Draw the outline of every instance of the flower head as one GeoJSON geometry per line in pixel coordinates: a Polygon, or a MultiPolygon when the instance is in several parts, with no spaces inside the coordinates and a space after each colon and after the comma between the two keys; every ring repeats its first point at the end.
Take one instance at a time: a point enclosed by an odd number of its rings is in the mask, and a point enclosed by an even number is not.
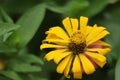
{"type": "Polygon", "coordinates": [[[47,61],[54,60],[55,63],[58,64],[57,69],[56,69],[58,73],[65,73],[63,74],[67,77],[72,73],[74,78],[81,79],[83,73],[90,74],[91,74],[95,71],[97,66],[102,67],[106,64],[106,59],[105,55],[110,52],[110,45],[107,43],[101,40],[103,38],[110,33],[104,28],[105,27],[95,25],[93,26],[89,26],[87,25],[88,19],[89,18],[81,16],[80,18],[80,22],[79,23],[78,19],[70,18],[65,18],[62,23],[63,23],[65,30],[58,26],[53,27],[51,28],[46,32],[47,36],[45,40],[43,40],[43,44],[39,47],[42,49],[47,48],[53,48],[56,50],[51,51],[45,55],[45,58],[47,61]]]}

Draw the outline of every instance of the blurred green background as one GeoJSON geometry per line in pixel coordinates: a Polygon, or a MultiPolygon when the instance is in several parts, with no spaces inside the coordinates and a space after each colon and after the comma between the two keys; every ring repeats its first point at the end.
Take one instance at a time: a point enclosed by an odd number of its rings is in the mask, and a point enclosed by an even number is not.
{"type": "Polygon", "coordinates": [[[40,51],[39,47],[41,43],[41,41],[47,36],[43,33],[51,27],[58,25],[62,26],[61,22],[63,18],[68,17],[79,18],[79,16],[85,16],[89,17],[89,25],[93,25],[96,24],[101,25],[107,28],[107,29],[110,33],[110,35],[103,39],[112,45],[112,49],[111,53],[107,55],[107,64],[101,69],[97,69],[95,73],[91,75],[83,75],[83,79],[81,80],[120,80],[120,75],[119,77],[120,71],[120,22],[120,0],[0,0],[0,80],[69,80],[68,78],[63,79],[62,75],[57,73],[56,72],[56,67],[57,65],[52,62],[53,61],[48,62],[44,60],[44,55],[48,52],[44,50],[40,51]]]}

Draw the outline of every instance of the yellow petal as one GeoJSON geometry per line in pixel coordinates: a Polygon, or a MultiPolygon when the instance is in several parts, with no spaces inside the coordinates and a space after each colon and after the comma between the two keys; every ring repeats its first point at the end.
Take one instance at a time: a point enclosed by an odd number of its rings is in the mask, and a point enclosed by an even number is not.
{"type": "Polygon", "coordinates": [[[71,18],[71,20],[70,18],[71,22],[73,30],[73,31],[77,31],[78,29],[78,19],[75,19],[71,18]]]}
{"type": "Polygon", "coordinates": [[[86,33],[86,30],[88,19],[89,18],[81,16],[80,19],[80,29],[82,33],[86,33]]]}
{"type": "Polygon", "coordinates": [[[86,34],[85,32],[86,36],[88,36],[93,29],[93,27],[89,26],[88,26],[86,28],[86,34]]]}
{"type": "Polygon", "coordinates": [[[73,74],[74,78],[77,79],[82,79],[82,73],[80,72],[76,72],[74,73],[73,74]]]}
{"type": "Polygon", "coordinates": [[[87,49],[88,51],[92,51],[97,52],[102,55],[104,55],[108,54],[111,50],[110,48],[102,48],[104,49],[100,48],[90,48],[92,49],[87,49]]]}
{"type": "Polygon", "coordinates": [[[66,52],[68,51],[61,53],[62,54],[57,54],[55,58],[54,57],[54,62],[57,64],[64,58],[72,53],[70,52],[66,52]]]}
{"type": "Polygon", "coordinates": [[[73,65],[72,70],[74,78],[78,78],[81,79],[82,77],[82,76],[81,63],[79,58],[78,55],[76,55],[74,61],[73,60],[73,65]],[[77,73],[77,74],[76,75],[76,73],[77,73]]]}
{"type": "Polygon", "coordinates": [[[63,40],[61,38],[54,34],[49,33],[46,38],[47,39],[60,39],[63,40]]]}
{"type": "Polygon", "coordinates": [[[43,40],[43,44],[45,42],[51,43],[62,44],[68,45],[67,44],[71,41],[66,40],[58,39],[47,39],[43,40]]]}
{"type": "Polygon", "coordinates": [[[100,40],[96,42],[91,45],[100,45],[106,47],[111,47],[111,45],[103,41],[100,40]]]}
{"type": "Polygon", "coordinates": [[[90,62],[90,60],[82,54],[79,55],[79,56],[81,60],[83,68],[83,70],[84,70],[86,74],[90,74],[94,72],[95,70],[95,69],[94,65],[90,62]]]}
{"type": "Polygon", "coordinates": [[[45,59],[48,61],[53,60],[51,59],[55,59],[53,58],[58,54],[60,54],[64,52],[65,51],[67,50],[65,49],[59,49],[61,50],[57,50],[51,51],[45,55],[45,59]]]}
{"type": "Polygon", "coordinates": [[[92,40],[88,42],[88,46],[89,45],[101,39],[110,33],[108,31],[104,31],[102,32],[97,36],[93,38],[95,39],[92,39],[92,40]]]}
{"type": "Polygon", "coordinates": [[[53,27],[49,29],[50,30],[45,33],[48,34],[53,34],[60,38],[65,40],[69,40],[69,38],[65,31],[60,27],[58,26],[54,27],[53,27]]]}
{"type": "Polygon", "coordinates": [[[97,27],[96,23],[92,28],[90,33],[88,34],[87,39],[91,40],[92,39],[99,34],[101,33],[99,32],[101,32],[106,29],[103,27],[97,27]]]}
{"type": "Polygon", "coordinates": [[[67,57],[58,64],[57,69],[56,69],[58,73],[63,73],[64,70],[67,65],[69,60],[71,59],[71,55],[68,55],[67,57]]]}
{"type": "Polygon", "coordinates": [[[97,27],[97,25],[94,25],[93,29],[92,30],[88,35],[86,38],[87,42],[86,40],[88,46],[89,45],[90,45],[95,42],[99,40],[108,34],[110,33],[104,29],[106,28],[102,27],[97,27]]]}
{"type": "Polygon", "coordinates": [[[103,55],[95,53],[90,52],[86,52],[87,55],[91,57],[94,62],[101,67],[103,67],[106,63],[106,57],[103,56],[103,55]]]}
{"type": "Polygon", "coordinates": [[[66,67],[65,66],[64,75],[67,77],[69,77],[70,68],[71,68],[73,58],[72,56],[68,63],[66,67]]]}
{"type": "Polygon", "coordinates": [[[65,28],[69,35],[70,37],[72,33],[72,30],[71,23],[69,17],[68,17],[63,20],[63,24],[65,28]]]}
{"type": "Polygon", "coordinates": [[[40,47],[41,50],[45,48],[66,48],[66,46],[63,46],[51,44],[43,43],[40,47]]]}

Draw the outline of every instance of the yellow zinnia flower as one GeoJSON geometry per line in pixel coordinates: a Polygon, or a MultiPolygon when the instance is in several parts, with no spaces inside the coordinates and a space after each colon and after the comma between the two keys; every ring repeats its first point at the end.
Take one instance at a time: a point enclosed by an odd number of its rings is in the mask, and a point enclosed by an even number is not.
{"type": "Polygon", "coordinates": [[[65,30],[58,26],[53,27],[51,28],[46,32],[47,36],[45,40],[43,40],[43,44],[40,47],[41,50],[45,48],[55,48],[55,50],[51,51],[45,55],[45,58],[47,61],[54,60],[55,63],[58,64],[57,69],[56,69],[58,73],[65,73],[63,74],[67,77],[72,73],[74,78],[79,79],[81,79],[83,73],[90,74],[94,72],[96,68],[96,66],[102,67],[104,66],[106,62],[106,58],[107,57],[103,56],[110,52],[110,45],[107,43],[101,40],[104,37],[110,33],[104,28],[105,27],[94,25],[93,27],[87,25],[88,19],[89,18],[85,17],[81,16],[80,18],[80,22],[79,23],[78,19],[70,18],[65,18],[62,23],[63,23],[65,30]]]}

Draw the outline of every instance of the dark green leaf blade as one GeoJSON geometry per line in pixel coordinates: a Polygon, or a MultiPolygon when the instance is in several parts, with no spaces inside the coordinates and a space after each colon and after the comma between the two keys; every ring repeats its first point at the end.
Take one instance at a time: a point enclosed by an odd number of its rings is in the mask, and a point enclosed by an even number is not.
{"type": "Polygon", "coordinates": [[[35,63],[43,65],[44,64],[43,60],[39,57],[32,54],[22,54],[24,55],[19,55],[18,58],[19,58],[23,61],[27,63],[35,63]]]}
{"type": "Polygon", "coordinates": [[[63,15],[75,17],[77,15],[74,15],[80,12],[80,11],[85,9],[85,8],[89,6],[89,2],[86,0],[70,0],[70,1],[65,4],[67,5],[60,6],[56,4],[51,2],[52,3],[48,3],[47,8],[52,11],[58,13],[65,14],[63,15]]]}
{"type": "Polygon", "coordinates": [[[19,33],[20,39],[20,41],[18,45],[20,46],[18,47],[24,47],[26,44],[27,46],[27,44],[32,38],[36,32],[43,20],[45,15],[45,4],[40,4],[36,6],[27,11],[17,22],[17,24],[21,25],[21,26],[16,32],[16,34],[19,33]]]}
{"type": "Polygon", "coordinates": [[[41,71],[41,67],[39,66],[33,65],[26,63],[16,63],[12,64],[10,68],[14,71],[19,72],[25,72],[23,73],[32,72],[37,72],[41,71]]]}
{"type": "Polygon", "coordinates": [[[13,80],[22,80],[18,74],[16,72],[12,71],[1,71],[0,74],[1,74],[13,80]]]}
{"type": "Polygon", "coordinates": [[[19,28],[20,26],[15,24],[9,23],[0,23],[0,36],[6,33],[14,30],[19,28]]]}
{"type": "Polygon", "coordinates": [[[5,43],[0,43],[0,54],[3,54],[8,53],[8,54],[17,52],[17,49],[5,43]]]}
{"type": "Polygon", "coordinates": [[[12,19],[11,20],[10,16],[8,16],[8,14],[3,10],[4,9],[0,7],[0,12],[4,20],[9,23],[14,23],[12,19]]]}
{"type": "Polygon", "coordinates": [[[89,0],[89,4],[90,4],[87,8],[83,10],[79,13],[77,14],[80,15],[91,17],[101,12],[109,3],[113,3],[117,1],[118,0],[105,0],[101,2],[101,0],[89,0]]]}

